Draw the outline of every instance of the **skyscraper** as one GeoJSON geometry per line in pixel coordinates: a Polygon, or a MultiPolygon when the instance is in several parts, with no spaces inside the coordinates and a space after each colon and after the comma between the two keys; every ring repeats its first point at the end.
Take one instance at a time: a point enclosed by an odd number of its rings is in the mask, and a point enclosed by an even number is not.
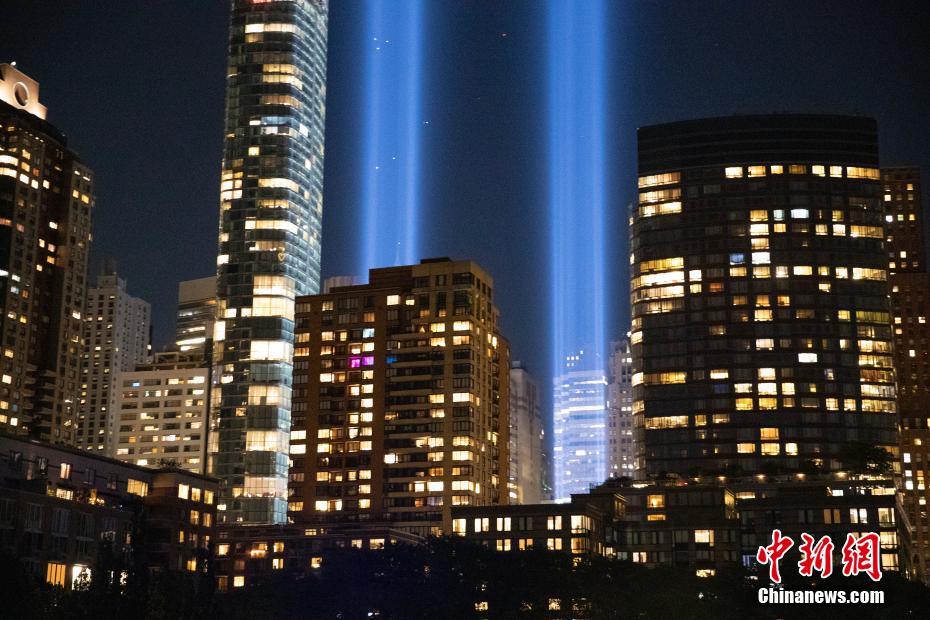
{"type": "Polygon", "coordinates": [[[882,168],[882,179],[890,276],[898,402],[901,431],[900,467],[903,480],[903,500],[913,544],[920,567],[918,571],[926,581],[930,572],[930,522],[927,505],[930,495],[927,485],[930,477],[930,377],[930,276],[926,268],[925,211],[922,203],[920,170],[916,168],[882,168]]]}
{"type": "Polygon", "coordinates": [[[91,237],[91,211],[93,207],[93,174],[68,147],[64,135],[45,120],[46,108],[39,101],[39,83],[7,64],[0,65],[0,351],[0,428],[6,432],[21,433],[55,443],[74,444],[80,389],[80,364],[87,258],[91,237]]]}
{"type": "Polygon", "coordinates": [[[216,317],[216,276],[202,278],[180,282],[178,290],[178,305],[176,314],[175,347],[182,353],[204,356],[211,356],[213,334],[216,317]]]}
{"type": "Polygon", "coordinates": [[[553,419],[554,451],[553,466],[554,500],[567,500],[572,493],[583,493],[589,491],[590,487],[602,483],[608,477],[607,460],[608,456],[606,394],[607,380],[599,358],[583,350],[565,356],[563,373],[554,379],[554,415],[553,419]]]}
{"type": "Polygon", "coordinates": [[[522,362],[516,361],[511,366],[509,376],[509,494],[511,503],[537,503],[545,499],[544,486],[546,479],[546,439],[540,409],[539,384],[522,362]]]}
{"type": "Polygon", "coordinates": [[[76,447],[99,452],[110,457],[115,456],[115,439],[119,421],[118,402],[120,373],[133,370],[136,364],[146,361],[150,354],[151,326],[151,307],[148,302],[130,295],[127,291],[126,280],[120,278],[112,267],[108,267],[98,278],[95,286],[88,289],[84,309],[83,348],[81,371],[81,392],[76,447]]]}
{"type": "Polygon", "coordinates": [[[610,355],[608,365],[607,414],[608,477],[632,477],[634,473],[635,454],[633,436],[632,393],[632,361],[628,338],[610,343],[610,355]]]}
{"type": "Polygon", "coordinates": [[[888,261],[885,248],[876,122],[867,118],[809,115],[766,115],[694,120],[639,129],[639,201],[631,215],[633,410],[639,435],[638,474],[797,470],[808,466],[841,469],[844,450],[856,441],[897,452],[895,384],[887,283],[888,261]]]}
{"type": "Polygon", "coordinates": [[[293,427],[290,450],[293,462],[289,511],[295,522],[329,523],[388,522],[391,527],[422,536],[451,532],[451,506],[507,503],[509,346],[499,332],[492,277],[473,262],[431,258],[415,265],[370,270],[368,284],[333,288],[326,294],[298,298],[293,427]]]}
{"type": "Polygon", "coordinates": [[[222,488],[218,511],[221,523],[280,523],[286,520],[288,456],[295,296],[316,293],[319,286],[322,208],[327,27],[328,6],[326,0],[274,1],[233,0],[230,22],[226,122],[222,178],[214,362],[215,368],[210,443],[210,472],[221,479],[222,488]]]}

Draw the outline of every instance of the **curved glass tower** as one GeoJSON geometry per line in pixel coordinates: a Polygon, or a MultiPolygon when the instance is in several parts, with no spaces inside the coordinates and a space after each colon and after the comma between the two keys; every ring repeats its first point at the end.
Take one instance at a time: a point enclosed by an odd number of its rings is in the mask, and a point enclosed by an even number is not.
{"type": "Polygon", "coordinates": [[[876,445],[897,453],[896,406],[885,241],[876,122],[867,118],[807,115],[765,115],[696,120],[639,129],[639,200],[631,216],[633,411],[638,441],[637,468],[639,474],[750,473],[840,468],[844,451],[855,442],[876,445]]]}
{"type": "Polygon", "coordinates": [[[319,292],[322,207],[327,23],[328,3],[324,0],[233,0],[230,27],[224,156],[222,173],[214,363],[215,367],[210,442],[210,472],[222,480],[218,517],[224,523],[282,523],[286,518],[295,296],[319,292]]]}

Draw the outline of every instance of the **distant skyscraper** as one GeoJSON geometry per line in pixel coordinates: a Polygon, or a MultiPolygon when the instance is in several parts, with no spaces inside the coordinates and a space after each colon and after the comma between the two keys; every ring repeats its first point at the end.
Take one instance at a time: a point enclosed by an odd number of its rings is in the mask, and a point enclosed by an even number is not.
{"type": "Polygon", "coordinates": [[[927,468],[930,463],[930,345],[930,276],[926,268],[925,213],[921,198],[921,181],[919,168],[882,168],[882,178],[891,289],[891,298],[895,348],[895,366],[898,389],[898,403],[901,428],[901,471],[903,478],[903,497],[912,539],[921,567],[918,572],[925,580],[930,579],[930,523],[927,504],[930,499],[927,468]]]}
{"type": "Polygon", "coordinates": [[[92,173],[67,147],[64,135],[45,120],[46,108],[39,103],[39,84],[13,67],[6,64],[0,66],[0,351],[0,430],[27,435],[56,443],[75,444],[80,388],[80,365],[87,257],[91,238],[91,211],[94,203],[92,173]]]}
{"type": "Polygon", "coordinates": [[[180,282],[178,292],[178,305],[176,315],[176,324],[175,345],[178,351],[189,354],[205,356],[209,356],[212,350],[213,331],[216,318],[216,276],[202,278],[180,282]]]}
{"type": "Polygon", "coordinates": [[[509,452],[509,494],[511,503],[537,503],[545,499],[543,486],[546,478],[545,445],[546,439],[541,416],[538,383],[521,362],[514,362],[510,368],[509,379],[510,383],[509,394],[510,443],[509,452]]]}
{"type": "Polygon", "coordinates": [[[599,359],[582,351],[566,355],[563,373],[554,379],[554,457],[553,461],[554,479],[554,499],[565,500],[573,493],[587,492],[591,486],[602,483],[608,476],[607,461],[608,457],[606,395],[607,380],[599,359]]]}
{"type": "Polygon", "coordinates": [[[853,442],[876,445],[897,454],[898,438],[883,207],[879,175],[876,121],[857,117],[782,114],[693,120],[639,129],[639,201],[631,217],[633,408],[638,436],[637,474],[792,471],[812,466],[841,469],[843,450],[853,442]]]}
{"type": "Polygon", "coordinates": [[[473,262],[431,258],[415,265],[370,270],[368,284],[333,288],[326,294],[298,298],[294,412],[290,451],[292,457],[290,508],[293,521],[323,524],[389,522],[391,527],[424,536],[451,532],[451,507],[455,505],[481,505],[507,502],[509,349],[499,332],[492,277],[473,262]]]}
{"type": "Polygon", "coordinates": [[[282,523],[286,520],[288,459],[295,296],[316,293],[319,287],[323,181],[324,127],[328,3],[324,0],[274,1],[231,0],[225,141],[222,179],[217,294],[218,305],[214,349],[214,396],[210,440],[211,473],[221,479],[222,489],[217,511],[221,523],[282,523]]]}
{"type": "Polygon", "coordinates": [[[633,432],[632,397],[632,360],[628,339],[611,342],[608,369],[608,385],[607,389],[608,411],[608,473],[609,477],[634,476],[635,454],[633,432]]]}
{"type": "Polygon", "coordinates": [[[119,413],[119,424],[115,434],[115,457],[123,461],[149,467],[172,466],[203,474],[206,464],[206,443],[209,404],[210,370],[199,353],[164,352],[155,354],[152,361],[135,365],[134,369],[121,374],[113,390],[119,413]]]}
{"type": "Polygon", "coordinates": [[[117,405],[120,373],[134,369],[135,364],[146,361],[150,353],[151,321],[151,306],[147,301],[128,295],[126,281],[118,276],[111,266],[104,273],[98,276],[96,286],[88,289],[84,312],[83,340],[84,344],[81,367],[81,393],[76,445],[80,448],[99,452],[107,456],[114,456],[116,431],[119,424],[119,413],[117,405]]]}

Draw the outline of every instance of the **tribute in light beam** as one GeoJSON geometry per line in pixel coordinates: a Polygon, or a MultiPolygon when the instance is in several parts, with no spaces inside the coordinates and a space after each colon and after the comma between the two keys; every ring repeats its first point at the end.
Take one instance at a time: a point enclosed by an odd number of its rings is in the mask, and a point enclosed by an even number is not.
{"type": "Polygon", "coordinates": [[[420,182],[423,75],[422,62],[424,0],[369,0],[366,4],[368,19],[365,31],[365,62],[363,156],[364,183],[362,194],[363,210],[360,228],[364,235],[359,258],[358,273],[366,274],[370,268],[415,263],[419,258],[420,182]]]}
{"type": "Polygon", "coordinates": [[[571,493],[587,491],[589,485],[602,482],[607,477],[606,402],[604,368],[605,327],[604,270],[605,177],[604,146],[605,122],[605,6],[603,0],[550,0],[548,7],[548,69],[549,189],[551,264],[552,367],[554,380],[554,471],[556,499],[566,499],[571,493]]]}

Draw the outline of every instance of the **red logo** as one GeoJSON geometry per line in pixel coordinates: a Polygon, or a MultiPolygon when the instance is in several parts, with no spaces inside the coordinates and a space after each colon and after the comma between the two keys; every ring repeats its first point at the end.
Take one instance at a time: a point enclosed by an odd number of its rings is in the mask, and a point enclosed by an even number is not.
{"type": "Polygon", "coordinates": [[[829,536],[824,536],[815,543],[813,537],[806,533],[801,533],[802,542],[799,548],[803,558],[798,562],[799,575],[810,577],[816,569],[821,578],[827,578],[833,573],[833,551],[835,547],[829,536]]]}
{"type": "Polygon", "coordinates": [[[866,574],[874,581],[879,581],[882,575],[880,561],[880,542],[879,535],[873,532],[864,534],[857,539],[852,533],[847,534],[847,538],[842,550],[842,560],[843,564],[842,575],[847,576],[854,576],[862,572],[866,574]]]}
{"type": "Polygon", "coordinates": [[[772,531],[772,543],[764,547],[759,547],[756,557],[757,561],[761,564],[769,564],[769,576],[771,581],[775,583],[781,583],[781,577],[778,563],[783,556],[793,547],[794,541],[789,537],[783,537],[779,528],[772,531]]]}

